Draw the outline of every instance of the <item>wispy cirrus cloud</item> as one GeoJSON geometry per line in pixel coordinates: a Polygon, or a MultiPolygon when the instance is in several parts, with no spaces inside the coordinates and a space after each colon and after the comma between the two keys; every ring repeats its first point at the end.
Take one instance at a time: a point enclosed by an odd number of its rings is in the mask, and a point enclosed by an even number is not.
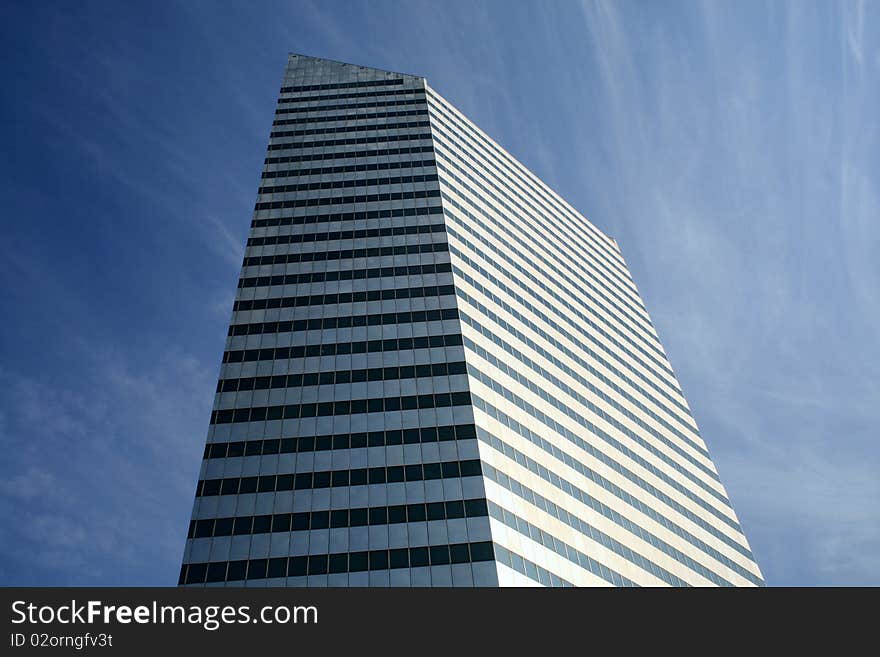
{"type": "Polygon", "coordinates": [[[74,385],[53,384],[0,369],[0,383],[6,394],[0,417],[0,439],[5,451],[0,490],[0,512],[6,521],[0,527],[0,580],[7,584],[47,583],[72,585],[117,584],[166,585],[174,584],[189,512],[179,501],[191,497],[210,404],[214,368],[207,370],[191,357],[171,351],[160,361],[142,369],[105,346],[81,342],[73,348],[81,368],[74,385]]]}
{"type": "Polygon", "coordinates": [[[808,12],[796,4],[776,4],[761,16],[727,5],[704,3],[684,21],[697,27],[685,33],[659,15],[644,25],[625,4],[583,3],[583,18],[603,81],[595,96],[610,176],[597,165],[585,165],[595,212],[619,238],[770,583],[867,583],[880,581],[880,564],[872,557],[880,540],[878,471],[880,455],[871,438],[880,422],[880,351],[870,338],[880,318],[875,300],[880,276],[876,258],[866,257],[880,238],[875,187],[868,180],[878,172],[877,119],[869,110],[878,102],[878,69],[866,67],[861,35],[868,20],[862,4],[825,6],[808,12]]]}

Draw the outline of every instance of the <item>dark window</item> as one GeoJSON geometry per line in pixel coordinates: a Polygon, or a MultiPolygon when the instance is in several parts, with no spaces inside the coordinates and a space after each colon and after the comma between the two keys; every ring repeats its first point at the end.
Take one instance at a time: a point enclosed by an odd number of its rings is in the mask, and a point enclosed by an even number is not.
{"type": "Polygon", "coordinates": [[[462,461],[460,464],[462,477],[479,475],[482,473],[480,460],[474,460],[462,461]]]}
{"type": "Polygon", "coordinates": [[[434,520],[441,520],[445,518],[445,510],[443,502],[427,503],[427,518],[429,521],[434,520]]]}
{"type": "Polygon", "coordinates": [[[404,482],[404,470],[403,466],[389,466],[387,469],[387,482],[391,483],[404,482]]]}
{"type": "Polygon", "coordinates": [[[474,499],[465,501],[464,506],[466,515],[469,517],[476,517],[488,515],[487,502],[485,499],[474,499]]]}
{"type": "Polygon", "coordinates": [[[446,503],[446,515],[447,519],[453,519],[465,517],[464,507],[464,503],[461,501],[450,501],[446,503]]]}
{"type": "Polygon", "coordinates": [[[238,581],[246,579],[247,567],[247,561],[243,560],[239,561],[233,561],[229,562],[227,572],[227,581],[238,581]]]}
{"type": "Polygon", "coordinates": [[[329,525],[329,511],[316,511],[312,513],[311,522],[311,529],[326,529],[329,525]]]}
{"type": "Polygon", "coordinates": [[[301,512],[292,514],[292,527],[293,531],[303,531],[309,529],[310,519],[310,514],[306,512],[301,512]]]}
{"type": "Polygon", "coordinates": [[[262,579],[266,577],[267,567],[267,560],[264,559],[249,560],[248,572],[247,579],[262,579]]]}
{"type": "Polygon", "coordinates": [[[266,533],[271,532],[272,516],[268,515],[261,516],[254,516],[253,531],[254,534],[261,533],[266,533]]]}
{"type": "Polygon", "coordinates": [[[350,518],[349,522],[351,527],[364,526],[368,524],[368,509],[360,508],[358,509],[351,509],[349,514],[350,518]]]}
{"type": "Polygon", "coordinates": [[[409,566],[409,558],[408,549],[404,548],[392,549],[389,553],[389,568],[393,569],[398,568],[405,568],[409,566]]]}
{"type": "Polygon", "coordinates": [[[386,507],[374,507],[369,510],[369,524],[374,525],[387,524],[388,520],[387,509],[386,507]]]}
{"type": "Polygon", "coordinates": [[[417,522],[426,520],[426,509],[424,504],[411,504],[407,506],[407,516],[409,522],[417,522]]]}
{"type": "Polygon", "coordinates": [[[388,523],[390,524],[403,523],[407,521],[406,505],[388,506],[388,523]]]}
{"type": "Polygon", "coordinates": [[[214,521],[213,519],[208,519],[204,520],[198,520],[196,523],[195,538],[210,537],[213,531],[214,521]]]}
{"type": "Polygon", "coordinates": [[[423,567],[429,565],[429,549],[426,547],[418,547],[414,548],[410,548],[410,567],[423,567]]]}
{"type": "Polygon", "coordinates": [[[327,573],[328,565],[328,555],[310,555],[308,561],[308,575],[322,575],[327,573]]]}
{"type": "Polygon", "coordinates": [[[308,557],[304,556],[289,557],[288,570],[288,576],[305,576],[307,572],[308,557]]]}
{"type": "Polygon", "coordinates": [[[286,577],[287,571],[288,560],[285,556],[281,558],[273,558],[269,560],[269,563],[267,577],[274,578],[286,577]]]}
{"type": "Polygon", "coordinates": [[[450,555],[452,563],[464,563],[470,561],[468,544],[465,543],[461,544],[450,545],[450,555]]]}
{"type": "Polygon", "coordinates": [[[226,562],[215,562],[208,565],[206,582],[220,582],[225,581],[227,564],[226,562]]]}
{"type": "Polygon", "coordinates": [[[369,566],[370,570],[383,570],[388,569],[388,550],[375,550],[369,552],[369,566]]]}
{"type": "Polygon", "coordinates": [[[232,534],[233,530],[233,518],[220,518],[215,521],[214,534],[216,536],[228,536],[232,534]]]}
{"type": "Polygon", "coordinates": [[[349,572],[359,572],[368,570],[369,565],[368,552],[354,552],[349,554],[349,572]]]}
{"type": "Polygon", "coordinates": [[[363,485],[367,483],[367,470],[362,468],[360,469],[350,470],[350,485],[353,486],[359,485],[363,485]]]}
{"type": "Polygon", "coordinates": [[[443,565],[449,563],[449,546],[445,545],[438,546],[430,546],[430,553],[431,565],[443,565]]]}
{"type": "Polygon", "coordinates": [[[187,573],[186,582],[188,584],[199,583],[203,583],[205,580],[207,569],[207,564],[203,563],[197,564],[189,564],[187,573]]]}
{"type": "Polygon", "coordinates": [[[348,553],[340,553],[338,554],[332,554],[329,556],[328,571],[330,573],[343,573],[348,571],[348,553]]]}
{"type": "Polygon", "coordinates": [[[424,475],[424,479],[427,480],[438,479],[442,477],[441,464],[439,463],[427,463],[423,465],[424,475]]]}
{"type": "Polygon", "coordinates": [[[459,467],[459,463],[455,461],[445,462],[441,463],[442,470],[442,474],[443,478],[449,478],[458,477],[460,472],[459,467]]]}
{"type": "Polygon", "coordinates": [[[273,516],[272,523],[272,532],[287,532],[291,530],[291,514],[278,514],[273,516]]]}
{"type": "Polygon", "coordinates": [[[493,560],[494,558],[493,544],[488,541],[484,542],[474,543],[470,544],[471,560],[474,562],[493,560]]]}
{"type": "Polygon", "coordinates": [[[349,523],[349,512],[346,508],[341,510],[332,510],[330,513],[330,526],[334,528],[343,527],[347,527],[349,523]]]}

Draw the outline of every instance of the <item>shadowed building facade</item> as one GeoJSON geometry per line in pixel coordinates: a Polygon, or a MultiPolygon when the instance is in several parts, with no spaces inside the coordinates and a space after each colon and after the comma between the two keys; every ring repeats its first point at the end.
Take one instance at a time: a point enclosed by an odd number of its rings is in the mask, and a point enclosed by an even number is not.
{"type": "Polygon", "coordinates": [[[277,107],[227,339],[179,581],[188,586],[696,586],[764,585],[761,574],[618,246],[428,86],[424,78],[290,54],[277,107]]]}

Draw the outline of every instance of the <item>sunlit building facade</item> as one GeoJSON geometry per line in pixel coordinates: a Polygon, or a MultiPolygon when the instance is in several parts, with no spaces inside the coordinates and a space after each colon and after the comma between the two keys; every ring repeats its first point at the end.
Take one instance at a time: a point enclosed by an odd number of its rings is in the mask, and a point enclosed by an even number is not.
{"type": "Polygon", "coordinates": [[[417,76],[290,54],[277,106],[223,359],[180,576],[181,586],[763,586],[762,576],[616,242],[601,232],[417,76]]]}

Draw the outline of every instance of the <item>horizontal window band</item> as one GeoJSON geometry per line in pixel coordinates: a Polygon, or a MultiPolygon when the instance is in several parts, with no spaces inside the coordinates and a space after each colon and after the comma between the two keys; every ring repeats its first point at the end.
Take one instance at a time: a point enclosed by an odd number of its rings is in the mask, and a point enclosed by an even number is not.
{"type": "Polygon", "coordinates": [[[255,211],[263,210],[291,208],[298,207],[316,207],[328,205],[341,205],[348,204],[420,199],[441,197],[439,189],[432,190],[417,190],[405,192],[382,193],[333,197],[327,197],[304,199],[290,199],[281,201],[259,202],[255,204],[255,211]]]}
{"type": "MultiPolygon", "coordinates": [[[[540,325],[516,311],[510,306],[500,305],[560,352],[573,360],[586,370],[591,372],[608,384],[616,386],[579,353],[568,347],[559,339],[543,330],[545,326],[551,326],[570,341],[581,351],[591,357],[609,371],[659,407],[667,410],[687,428],[686,422],[669,406],[651,392],[645,386],[659,394],[685,417],[691,417],[686,407],[680,404],[663,388],[648,378],[636,368],[600,343],[591,339],[600,349],[612,357],[633,376],[628,375],[596,351],[561,327],[555,324],[547,317],[543,318],[545,323],[540,325]]],[[[457,293],[459,297],[512,335],[540,353],[547,351],[530,337],[459,288],[457,293]]],[[[482,323],[462,314],[463,321],[483,332],[482,323]]]]}
{"type": "Polygon", "coordinates": [[[340,415],[351,415],[365,413],[398,411],[431,408],[444,408],[456,406],[471,406],[471,397],[468,391],[459,392],[359,399],[247,408],[225,409],[212,411],[211,424],[220,424],[294,419],[340,415]]]}
{"type": "MultiPolygon", "coordinates": [[[[720,478],[713,470],[662,433],[653,431],[649,432],[660,442],[676,454],[668,454],[646,439],[640,431],[633,429],[605,412],[602,406],[583,398],[578,400],[580,408],[591,412],[594,416],[603,420],[629,439],[672,467],[726,505],[730,506],[729,502],[724,494],[699,478],[697,474],[684,466],[682,459],[714,481],[720,484],[720,478]]],[[[625,453],[628,448],[589,419],[580,414],[578,408],[570,406],[536,382],[496,357],[494,367],[552,406],[601,439],[625,453]]],[[[499,383],[471,364],[469,373],[491,388],[504,388],[499,383]]],[[[523,398],[512,395],[524,404],[529,404],[523,398]]],[[[507,393],[513,395],[511,391],[504,389],[507,393]]]]}
{"type": "Polygon", "coordinates": [[[288,193],[310,191],[341,189],[375,186],[437,182],[438,174],[425,174],[421,175],[400,176],[377,178],[362,178],[333,181],[303,183],[282,185],[262,186],[258,189],[258,194],[288,193]]]}
{"type": "Polygon", "coordinates": [[[247,240],[246,247],[285,244],[296,244],[338,240],[422,234],[433,234],[445,233],[445,223],[435,224],[416,224],[392,226],[385,226],[381,228],[369,228],[314,232],[256,237],[252,237],[247,240]]]}
{"type": "MultiPolygon", "coordinates": [[[[472,236],[493,251],[529,281],[528,290],[534,285],[584,321],[593,322],[564,296],[579,300],[586,309],[603,308],[614,321],[608,320],[593,312],[594,316],[623,338],[638,348],[640,343],[657,353],[659,341],[650,331],[652,327],[648,317],[614,288],[620,288],[606,279],[601,283],[597,277],[595,285],[557,259],[558,263],[573,274],[573,278],[551,261],[555,256],[548,259],[537,253],[523,240],[511,232],[510,236],[526,250],[522,251],[459,204],[448,198],[443,198],[466,216],[471,224],[478,223],[489,235],[490,239],[470,230],[472,236]],[[564,293],[559,294],[522,265],[523,260],[527,262],[534,258],[541,260],[555,275],[549,276],[564,293]],[[561,284],[560,280],[565,281],[570,288],[561,284]],[[520,259],[510,257],[511,252],[520,259]],[[506,249],[498,248],[502,244],[506,249]]],[[[465,237],[458,236],[462,243],[477,253],[482,253],[482,247],[478,247],[465,237]]],[[[470,227],[452,215],[447,216],[464,227],[470,227]]],[[[642,350],[649,359],[653,357],[642,350]]]]}
{"type": "MultiPolygon", "coordinates": [[[[234,324],[229,327],[228,335],[233,336],[291,332],[386,325],[416,323],[457,319],[459,315],[456,307],[423,311],[406,311],[369,315],[348,315],[296,320],[234,324]]],[[[446,336],[447,346],[451,346],[451,339],[461,340],[460,334],[446,336]]],[[[423,337],[415,337],[413,345],[422,344],[423,337]]],[[[306,355],[311,355],[309,350],[317,345],[306,345],[306,355]]],[[[291,354],[298,353],[298,347],[289,347],[291,354]]],[[[339,343],[331,343],[327,349],[338,349],[331,345],[339,343]]],[[[285,347],[275,347],[277,353],[285,353],[277,351],[285,347]]],[[[233,360],[227,361],[224,354],[224,362],[238,362],[233,360]]],[[[372,342],[368,341],[368,351],[372,342]]],[[[273,356],[273,360],[282,356],[273,356]]]]}
{"type": "MultiPolygon", "coordinates": [[[[717,574],[649,532],[631,519],[628,513],[620,513],[591,495],[584,489],[570,482],[495,436],[481,428],[477,431],[479,439],[563,492],[596,511],[615,523],[699,573],[714,581],[719,578],[717,574]]],[[[654,520],[707,555],[761,587],[764,581],[731,559],[670,520],[662,514],[603,477],[593,472],[581,464],[579,468],[572,465],[575,470],[583,471],[593,483],[597,483],[601,488],[654,520]]],[[[540,498],[534,490],[530,492],[537,501],[537,506],[545,510],[553,510],[556,517],[561,519],[564,514],[574,515],[544,498],[540,498]]],[[[509,476],[499,469],[494,480],[510,490],[510,484],[500,481],[509,476]]],[[[580,529],[581,520],[573,521],[569,518],[565,522],[580,529]]],[[[741,546],[738,550],[752,561],[753,557],[741,546]]],[[[727,580],[714,582],[724,586],[727,580]]],[[[492,467],[486,465],[487,476],[492,467]]]]}
{"type": "MultiPolygon", "coordinates": [[[[565,587],[574,587],[574,584],[560,577],[544,568],[525,558],[512,552],[501,546],[496,544],[495,546],[496,559],[498,563],[509,567],[532,580],[538,582],[544,586],[556,588],[565,587]]],[[[606,580],[611,582],[610,575],[606,580]]]]}
{"type": "Polygon", "coordinates": [[[287,142],[279,144],[269,144],[267,150],[270,151],[277,151],[301,149],[316,148],[323,148],[347,145],[358,145],[426,140],[431,140],[431,133],[413,133],[415,134],[393,135],[386,135],[370,137],[344,138],[320,140],[305,142],[287,142]]]}
{"type": "MultiPolygon", "coordinates": [[[[489,406],[478,397],[474,397],[475,407],[485,410],[516,434],[530,442],[627,504],[658,521],[668,529],[682,536],[691,535],[648,504],[587,466],[584,461],[564,451],[543,436],[519,424],[514,420],[489,406]]],[[[592,447],[590,452],[637,487],[706,531],[753,562],[754,558],[749,549],[711,524],[707,520],[648,482],[592,447]]],[[[523,457],[513,453],[517,450],[496,436],[481,428],[477,432],[478,438],[498,451],[520,462],[523,457]]],[[[586,494],[549,470],[546,478],[542,472],[538,474],[572,496],[580,498],[586,494]]],[[[692,492],[687,492],[687,496],[740,533],[740,529],[732,521],[716,511],[692,492]]]]}
{"type": "MultiPolygon", "coordinates": [[[[588,380],[583,373],[588,372],[663,426],[677,435],[678,430],[630,392],[607,376],[595,366],[570,350],[560,345],[556,345],[559,351],[555,353],[546,349],[510,325],[498,324],[519,339],[543,358],[613,405],[618,405],[607,394],[588,380]],[[568,365],[558,357],[560,353],[566,355],[579,365],[580,369],[568,365]]],[[[542,374],[547,370],[497,335],[486,325],[462,313],[461,320],[520,361],[546,377],[554,376],[549,374],[542,374]]],[[[684,419],[672,408],[655,397],[633,380],[625,376],[596,354],[595,359],[614,373],[643,396],[679,422],[682,427],[699,436],[698,432],[692,427],[688,426],[684,419]]],[[[630,411],[623,409],[625,415],[630,411]]]]}
{"type": "Polygon", "coordinates": [[[326,105],[315,107],[289,107],[276,109],[275,116],[313,112],[318,113],[337,110],[346,110],[363,109],[383,107],[406,106],[420,105],[421,106],[427,106],[425,98],[414,98],[416,99],[392,100],[385,100],[369,102],[345,103],[326,105]]]}
{"type": "MultiPolygon", "coordinates": [[[[571,351],[568,347],[562,346],[563,342],[554,336],[548,335],[546,328],[551,327],[585,354],[591,355],[613,371],[620,372],[579,337],[571,332],[539,308],[501,282],[495,284],[507,294],[497,294],[473,277],[454,267],[454,272],[467,282],[479,293],[512,314],[524,324],[561,349],[571,351]],[[524,313],[511,305],[511,300],[521,305],[528,312],[524,313]],[[536,322],[533,318],[541,321],[536,322]]],[[[622,356],[621,352],[629,353],[632,358],[649,372],[656,373],[650,365],[624,347],[613,349],[596,338],[593,332],[586,330],[583,324],[568,322],[577,332],[605,354],[682,410],[688,413],[685,405],[675,402],[675,398],[670,391],[681,394],[668,380],[658,379],[662,384],[656,382],[642,372],[632,363],[622,356]]],[[[485,306],[460,289],[458,295],[482,311],[485,306]]],[[[460,257],[460,252],[452,245],[449,250],[460,257]]],[[[596,327],[596,333],[603,333],[602,328],[596,327]]],[[[632,382],[631,378],[623,376],[624,381],[632,382]]],[[[612,337],[608,341],[617,342],[612,337]]]]}
{"type": "MultiPolygon", "coordinates": [[[[562,424],[556,423],[542,415],[538,420],[570,442],[592,456],[659,500],[670,506],[723,541],[725,535],[674,499],[595,446],[591,440],[586,440],[562,424]]],[[[517,434],[559,458],[575,469],[589,477],[592,470],[586,467],[582,459],[572,457],[556,447],[555,442],[551,442],[522,424],[497,407],[474,395],[473,402],[476,409],[483,411],[517,434]]],[[[636,455],[635,462],[724,523],[742,535],[742,530],[737,522],[709,503],[696,493],[694,489],[681,483],[656,466],[636,455]]]]}
{"type": "Polygon", "coordinates": [[[283,577],[375,571],[489,561],[494,560],[494,547],[491,541],[367,551],[222,562],[215,562],[184,564],[181,570],[179,584],[199,584],[207,582],[240,581],[283,577]]]}
{"type": "MultiPolygon", "coordinates": [[[[613,249],[614,241],[590,224],[530,171],[471,125],[463,116],[454,117],[442,101],[437,99],[436,95],[431,94],[431,99],[436,102],[431,104],[431,118],[437,123],[436,130],[442,134],[451,127],[447,122],[457,129],[450,131],[449,138],[471,158],[477,152],[485,161],[487,166],[492,169],[512,188],[517,188],[534,202],[547,207],[551,207],[563,217],[579,225],[595,243],[604,245],[614,257],[608,261],[621,272],[626,271],[622,256],[613,249]],[[467,141],[466,146],[457,141],[453,134],[457,134],[467,141]]],[[[627,282],[632,288],[635,293],[634,283],[627,282]]]]}
{"type": "MultiPolygon", "coordinates": [[[[492,366],[528,387],[533,388],[533,382],[525,378],[520,370],[510,364],[509,356],[529,369],[541,379],[554,385],[582,406],[596,413],[600,411],[600,406],[590,401],[587,397],[571,387],[552,373],[499,338],[494,342],[508,354],[500,358],[469,339],[464,342],[467,347],[492,366]]],[[[665,433],[657,430],[635,413],[629,411],[627,407],[581,377],[580,382],[606,404],[643,430],[668,445],[674,444],[665,433]]],[[[673,434],[700,454],[711,460],[706,450],[658,416],[653,418],[664,427],[668,433],[673,434]]],[[[625,426],[616,419],[605,419],[619,428],[625,426]]],[[[568,374],[577,380],[580,374],[575,370],[570,368],[568,374]]],[[[543,386],[543,382],[534,382],[534,387],[543,386]]],[[[565,364],[560,364],[560,369],[566,370],[565,364]]],[[[634,400],[629,400],[638,407],[639,403],[634,400]]],[[[642,409],[646,413],[653,413],[648,409],[642,409]]]]}
{"type": "Polygon", "coordinates": [[[309,117],[294,119],[274,119],[272,126],[295,125],[313,123],[318,123],[339,121],[350,122],[350,121],[411,116],[428,115],[428,110],[426,109],[404,110],[400,110],[384,112],[373,112],[353,114],[349,113],[338,115],[324,115],[316,117],[309,117]]]}
{"type": "Polygon", "coordinates": [[[394,155],[411,155],[419,153],[433,153],[433,146],[411,146],[392,148],[367,150],[327,152],[302,155],[272,156],[265,158],[264,164],[296,163],[311,161],[319,161],[341,159],[349,159],[382,157],[394,155]]]}
{"type": "MultiPolygon", "coordinates": [[[[520,280],[514,275],[499,268],[524,291],[530,292],[534,300],[533,303],[454,246],[450,246],[450,251],[460,259],[480,280],[494,283],[504,294],[504,298],[517,302],[550,325],[565,335],[570,335],[560,325],[565,323],[618,360],[623,361],[620,354],[624,354],[653,374],[669,389],[676,391],[675,386],[667,379],[663,378],[662,374],[671,375],[671,371],[665,370],[661,364],[643,349],[628,335],[593,310],[595,320],[583,313],[572,309],[571,315],[566,313],[547,298],[534,291],[534,285],[541,287],[539,283],[529,284],[520,280]],[[606,346],[596,340],[595,334],[601,335],[617,349],[606,346]],[[540,305],[555,315],[556,319],[539,309],[540,305]],[[645,358],[639,355],[639,351],[645,358]]],[[[465,242],[452,227],[446,226],[449,235],[460,242],[465,242]]],[[[485,289],[482,284],[477,282],[472,285],[481,291],[485,289]]],[[[489,291],[486,295],[501,298],[489,291]]],[[[563,306],[571,305],[561,301],[563,306]]],[[[465,275],[458,270],[459,275],[465,275]]]]}
{"type": "MultiPolygon", "coordinates": [[[[495,502],[490,502],[490,517],[569,561],[618,587],[638,587],[635,582],[599,562],[592,557],[546,532],[524,519],[498,506],[495,502]]],[[[499,554],[499,561],[511,566],[524,573],[528,573],[533,579],[537,579],[529,570],[527,561],[523,564],[516,564],[517,560],[525,561],[512,552],[505,555],[499,554]]]]}
{"type": "MultiPolygon", "coordinates": [[[[638,432],[631,430],[607,415],[601,408],[592,409],[593,414],[600,417],[613,426],[629,440],[625,442],[619,440],[561,401],[533,382],[521,383],[536,395],[572,420],[582,429],[651,471],[662,472],[656,466],[628,446],[632,443],[637,444],[730,509],[730,502],[723,493],[699,477],[697,473],[685,467],[681,460],[664,452],[648,441],[638,432]]],[[[558,426],[563,426],[557,419],[558,415],[545,413],[505,387],[477,368],[469,365],[468,374],[511,402],[537,420],[554,430],[558,426]]],[[[721,484],[717,475],[710,470],[704,473],[714,482],[721,484]]],[[[703,472],[699,463],[693,463],[684,455],[675,452],[703,472]]]]}
{"type": "Polygon", "coordinates": [[[376,257],[430,253],[448,252],[448,244],[444,242],[429,242],[431,243],[408,244],[401,245],[312,252],[301,252],[256,256],[246,256],[243,261],[243,266],[259,266],[283,264],[291,264],[303,262],[322,262],[367,257],[376,257]]]}
{"type": "Polygon", "coordinates": [[[400,85],[404,83],[404,78],[391,78],[393,79],[352,82],[316,84],[293,86],[282,86],[279,93],[290,93],[351,88],[400,85]]]}
{"type": "MultiPolygon", "coordinates": [[[[424,336],[403,338],[377,339],[365,341],[327,343],[242,350],[231,350],[224,352],[223,363],[232,363],[275,360],[297,359],[311,357],[373,353],[392,351],[433,348],[451,346],[460,346],[463,342],[461,334],[455,334],[424,336]]],[[[286,387],[281,385],[270,384],[270,380],[276,377],[257,377],[254,389],[267,389],[271,387],[286,387]]]]}
{"type": "Polygon", "coordinates": [[[430,127],[430,121],[410,121],[404,122],[370,124],[358,125],[354,126],[348,125],[314,129],[286,130],[272,131],[269,138],[282,138],[289,137],[308,136],[322,134],[333,134],[355,132],[362,132],[399,129],[430,127]]]}
{"type": "MultiPolygon", "coordinates": [[[[638,294],[624,286],[621,280],[611,272],[605,273],[601,267],[591,267],[586,271],[577,271],[571,262],[567,261],[571,259],[570,255],[563,257],[563,252],[547,249],[547,256],[536,254],[539,259],[558,275],[581,292],[580,283],[593,287],[586,278],[594,278],[597,282],[601,281],[605,289],[629,307],[630,311],[649,327],[654,328],[638,294]]],[[[531,253],[533,248],[513,231],[508,232],[507,237],[501,235],[460,204],[449,198],[444,199],[467,217],[468,221],[477,223],[497,242],[504,245],[513,254],[523,257],[523,253],[508,241],[508,237],[531,253]]],[[[490,202],[472,190],[464,183],[460,183],[468,192],[504,216],[511,215],[515,216],[514,211],[502,212],[490,202]]],[[[440,172],[451,177],[457,181],[461,180],[454,173],[438,162],[436,166],[440,172]]],[[[599,262],[593,254],[587,254],[598,266],[599,262]]],[[[474,234],[478,239],[482,239],[479,235],[474,234]]]]}
{"type": "Polygon", "coordinates": [[[428,443],[475,439],[478,435],[474,424],[460,424],[391,430],[290,437],[286,438],[212,443],[206,445],[203,458],[207,460],[211,459],[309,452],[428,443]]]}
{"type": "Polygon", "coordinates": [[[419,160],[395,162],[378,162],[353,165],[343,165],[283,170],[264,171],[261,176],[262,179],[317,175],[330,175],[340,173],[365,172],[425,167],[435,167],[436,162],[433,158],[425,160],[419,160]]]}
{"type": "Polygon", "coordinates": [[[332,528],[342,528],[447,520],[488,516],[488,504],[485,498],[371,507],[336,509],[317,511],[254,516],[242,516],[191,520],[187,539],[268,533],[305,531],[332,528]]]}
{"type": "Polygon", "coordinates": [[[324,488],[396,483],[470,477],[482,475],[482,467],[479,459],[458,461],[446,461],[405,465],[333,470],[200,480],[197,485],[196,497],[201,497],[317,489],[324,488]]]}
{"type": "Polygon", "coordinates": [[[329,100],[341,100],[346,99],[395,96],[400,96],[409,94],[414,95],[425,95],[424,89],[403,89],[377,90],[336,94],[329,94],[314,96],[302,96],[291,98],[279,98],[278,104],[282,105],[329,100]]]}
{"type": "MultiPolygon", "coordinates": [[[[656,375],[666,385],[677,392],[677,381],[667,361],[649,353],[648,347],[652,350],[657,350],[617,316],[609,312],[610,319],[602,316],[593,308],[609,309],[601,301],[592,298],[587,292],[583,292],[584,300],[594,302],[585,306],[590,309],[590,316],[577,308],[524,269],[519,273],[531,282],[523,281],[518,277],[496,265],[498,261],[491,261],[498,270],[511,278],[522,290],[531,295],[535,300],[583,335],[588,336],[594,331],[604,337],[618,349],[656,375]],[[536,288],[544,289],[548,296],[537,293],[536,288]]],[[[510,297],[527,306],[534,307],[532,303],[467,255],[458,252],[459,257],[477,273],[489,280],[510,297]]],[[[452,227],[448,227],[448,232],[469,248],[479,253],[481,249],[457,233],[452,227]]],[[[497,249],[492,241],[478,238],[507,262],[513,264],[514,260],[497,249]]],[[[455,223],[464,223],[454,217],[451,217],[455,223]]]]}
{"type": "Polygon", "coordinates": [[[247,288],[329,282],[361,280],[407,276],[416,276],[451,272],[451,263],[423,263],[425,264],[381,267],[365,269],[356,269],[306,272],[295,274],[280,274],[271,276],[245,277],[239,279],[238,288],[247,288]]]}
{"type": "Polygon", "coordinates": [[[376,219],[436,215],[442,214],[442,206],[402,208],[394,209],[388,208],[372,210],[292,216],[255,219],[251,222],[251,227],[267,227],[297,225],[309,225],[322,223],[376,219]]]}
{"type": "Polygon", "coordinates": [[[357,369],[330,370],[263,377],[249,377],[218,380],[217,392],[230,392],[329,385],[359,383],[459,375],[467,373],[464,361],[357,369]]]}
{"type": "Polygon", "coordinates": [[[264,299],[244,300],[239,300],[234,303],[233,312],[241,311],[260,310],[270,308],[287,308],[378,301],[454,295],[454,286],[450,284],[430,286],[334,293],[264,299]]]}
{"type": "MultiPolygon", "coordinates": [[[[486,466],[486,477],[575,530],[579,533],[590,538],[640,568],[652,574],[672,586],[682,587],[691,586],[688,582],[632,548],[629,544],[617,540],[573,513],[563,508],[491,466],[486,466]]],[[[622,521],[620,526],[686,567],[718,586],[733,587],[732,583],[699,562],[648,533],[637,525],[619,515],[612,514],[608,519],[622,521]]],[[[510,512],[491,502],[490,513],[492,517],[509,523],[513,527],[518,527],[522,520],[510,513],[511,518],[506,517],[510,512]]],[[[536,540],[542,542],[545,532],[532,524],[530,529],[536,540]]],[[[555,541],[551,540],[551,547],[555,541]]],[[[565,555],[565,551],[559,553],[565,555]]]]}
{"type": "MultiPolygon", "coordinates": [[[[564,219],[563,215],[549,211],[546,204],[531,204],[514,191],[514,195],[519,199],[520,211],[503,200],[479,180],[458,168],[460,172],[503,208],[535,231],[549,231],[566,236],[565,228],[559,226],[557,222],[564,219]],[[535,219],[539,226],[531,226],[528,219],[535,219]],[[541,222],[541,217],[549,222],[549,228],[541,222]]],[[[574,261],[586,257],[594,261],[600,270],[605,269],[623,287],[638,297],[637,293],[626,268],[608,258],[608,254],[614,252],[610,245],[598,243],[592,238],[586,240],[580,235],[580,254],[576,250],[568,253],[568,258],[574,261]]],[[[446,142],[447,136],[455,144],[455,138],[448,135],[440,128],[436,128],[435,144],[445,153],[447,149],[454,153],[446,142]]],[[[484,177],[482,182],[486,182],[502,196],[516,205],[515,200],[505,192],[505,185],[490,181],[489,177],[484,177]]],[[[468,190],[468,195],[474,195],[487,202],[483,196],[455,175],[443,168],[468,190]]],[[[504,174],[496,170],[496,174],[505,179],[504,174]]],[[[510,191],[513,184],[508,179],[507,184],[510,191]]],[[[492,202],[488,205],[498,208],[492,202]]],[[[573,235],[566,239],[574,239],[573,235]]]]}

